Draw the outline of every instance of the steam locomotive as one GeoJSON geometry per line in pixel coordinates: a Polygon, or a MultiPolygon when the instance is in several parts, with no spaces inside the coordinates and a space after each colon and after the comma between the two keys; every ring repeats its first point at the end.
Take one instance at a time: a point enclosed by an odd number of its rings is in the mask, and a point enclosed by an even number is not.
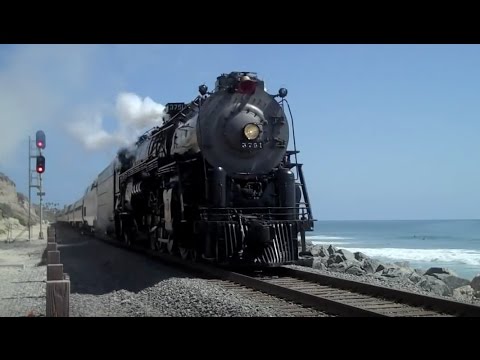
{"type": "Polygon", "coordinates": [[[232,72],[218,76],[214,91],[210,92],[205,84],[198,87],[199,94],[191,103],[168,103],[162,125],[153,128],[140,137],[134,146],[120,149],[115,159],[103,170],[86,190],[83,197],[60,212],[57,222],[65,222],[92,231],[97,236],[115,237],[126,244],[143,243],[155,251],[177,254],[186,259],[200,259],[220,264],[242,264],[264,266],[275,266],[297,262],[299,255],[299,244],[305,252],[305,231],[312,231],[314,221],[301,164],[296,161],[298,150],[288,150],[290,129],[285,109],[290,111],[285,87],[273,96],[266,92],[264,82],[253,72],[232,72]]]}

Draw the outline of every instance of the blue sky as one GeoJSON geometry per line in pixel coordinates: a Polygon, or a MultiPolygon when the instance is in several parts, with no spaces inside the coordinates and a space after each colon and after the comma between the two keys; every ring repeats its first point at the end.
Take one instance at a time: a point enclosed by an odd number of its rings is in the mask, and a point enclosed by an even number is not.
{"type": "Polygon", "coordinates": [[[206,83],[211,89],[219,73],[240,70],[255,71],[265,80],[270,93],[286,86],[294,117],[299,160],[303,163],[315,217],[320,220],[337,219],[420,219],[480,218],[480,46],[475,45],[22,45],[1,45],[0,50],[0,123],[3,130],[0,134],[0,169],[17,183],[18,191],[28,193],[27,162],[27,137],[42,128],[47,136],[45,185],[46,201],[68,203],[79,198],[88,184],[108,163],[115,152],[115,145],[95,151],[86,149],[67,128],[80,118],[101,118],[105,132],[114,132],[118,122],[113,110],[119,92],[131,92],[142,98],[149,97],[158,103],[190,101],[197,95],[198,84],[206,83]]]}

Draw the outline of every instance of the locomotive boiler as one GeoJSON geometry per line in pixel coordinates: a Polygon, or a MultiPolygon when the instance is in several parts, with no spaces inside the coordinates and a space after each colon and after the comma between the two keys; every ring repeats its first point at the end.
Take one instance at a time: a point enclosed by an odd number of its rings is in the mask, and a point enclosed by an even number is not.
{"type": "Polygon", "coordinates": [[[154,250],[179,254],[184,258],[202,259],[222,264],[242,264],[270,266],[292,263],[298,260],[299,234],[305,251],[305,231],[313,231],[313,218],[301,164],[296,161],[298,150],[288,150],[291,129],[286,114],[287,90],[283,88],[275,95],[266,92],[264,82],[251,72],[232,72],[218,77],[213,91],[209,92],[206,85],[199,86],[199,96],[189,103],[167,103],[163,124],[152,129],[139,138],[134,146],[120,150],[115,160],[95,180],[97,217],[93,224],[96,232],[111,233],[127,244],[144,242],[154,250]]]}

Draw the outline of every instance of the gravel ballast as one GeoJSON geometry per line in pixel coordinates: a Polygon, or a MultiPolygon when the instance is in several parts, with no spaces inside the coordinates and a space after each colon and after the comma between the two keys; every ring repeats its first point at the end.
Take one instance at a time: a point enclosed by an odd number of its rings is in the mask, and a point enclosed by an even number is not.
{"type": "Polygon", "coordinates": [[[288,309],[299,307],[281,299],[268,298],[268,304],[258,301],[244,292],[231,288],[223,287],[210,281],[161,263],[143,255],[110,245],[88,236],[84,236],[64,226],[59,226],[57,230],[58,247],[64,268],[64,272],[68,274],[71,282],[70,309],[70,317],[144,317],[260,317],[293,316],[288,309]]]}
{"type": "Polygon", "coordinates": [[[260,305],[249,299],[232,291],[210,284],[206,281],[201,279],[173,278],[161,282],[137,293],[122,290],[98,296],[90,295],[75,294],[71,296],[72,308],[72,316],[100,316],[141,317],[145,316],[166,317],[262,317],[289,316],[288,313],[280,313],[271,308],[260,305]]]}

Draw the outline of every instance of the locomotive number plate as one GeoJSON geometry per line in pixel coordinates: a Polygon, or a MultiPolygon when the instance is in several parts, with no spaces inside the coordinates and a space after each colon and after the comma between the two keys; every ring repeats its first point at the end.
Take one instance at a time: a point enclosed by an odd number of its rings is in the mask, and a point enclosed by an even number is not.
{"type": "Polygon", "coordinates": [[[166,103],[167,112],[168,114],[173,115],[179,112],[184,110],[186,108],[186,104],[184,103],[168,103],[167,105],[166,103]]]}
{"type": "Polygon", "coordinates": [[[242,142],[241,144],[241,148],[244,149],[262,149],[263,147],[263,142],[242,142]]]}

